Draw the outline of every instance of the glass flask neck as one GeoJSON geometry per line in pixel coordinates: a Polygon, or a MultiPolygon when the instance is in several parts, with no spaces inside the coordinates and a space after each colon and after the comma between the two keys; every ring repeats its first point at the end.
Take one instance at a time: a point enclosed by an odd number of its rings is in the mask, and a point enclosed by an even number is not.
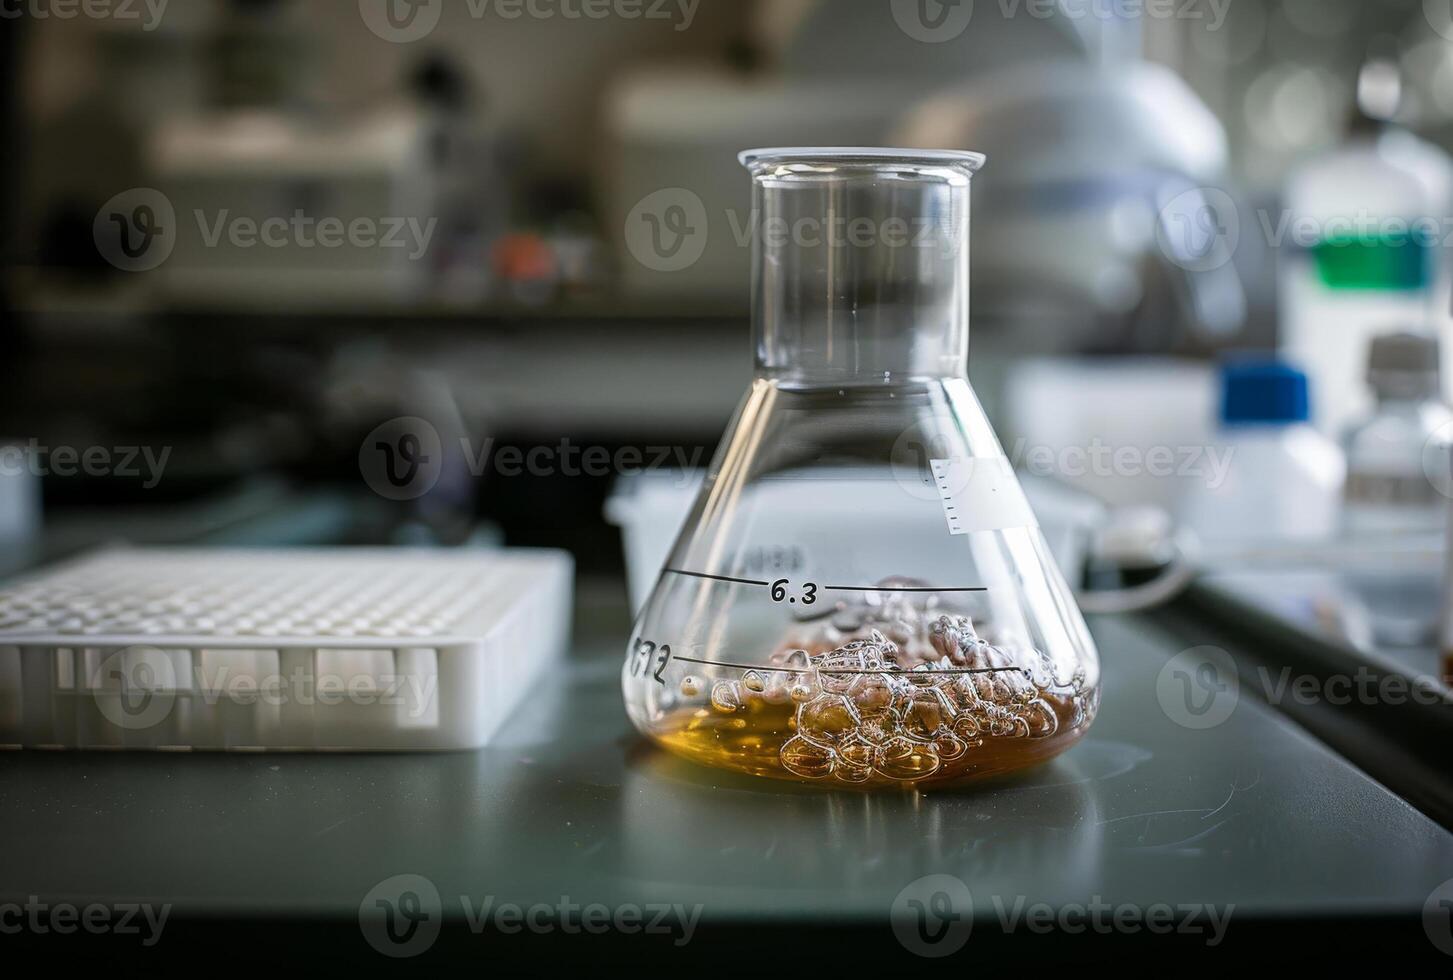
{"type": "Polygon", "coordinates": [[[923,151],[809,150],[752,151],[741,156],[752,175],[754,220],[752,298],[757,374],[791,385],[881,384],[965,375],[968,343],[970,179],[983,160],[978,154],[923,151]]]}

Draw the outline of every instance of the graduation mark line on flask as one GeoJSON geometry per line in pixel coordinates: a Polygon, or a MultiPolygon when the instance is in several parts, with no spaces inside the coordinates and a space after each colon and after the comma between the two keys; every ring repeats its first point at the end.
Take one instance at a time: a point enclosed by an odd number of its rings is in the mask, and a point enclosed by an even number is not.
{"type": "MultiPolygon", "coordinates": [[[[635,641],[630,670],[632,677],[648,673],[659,684],[666,685],[664,674],[667,666],[673,661],[735,670],[798,673],[804,672],[783,665],[753,664],[699,658],[673,654],[670,644],[658,644],[642,637],[635,641]]],[[[882,666],[874,668],[813,668],[818,674],[839,675],[900,674],[906,677],[941,675],[974,675],[1013,672],[1029,675],[1027,669],[1019,666],[976,668],[917,668],[908,671],[886,670],[882,666]]]]}
{"type": "MultiPolygon", "coordinates": [[[[931,675],[968,675],[1012,672],[1028,674],[1028,669],[1018,666],[980,668],[917,668],[910,670],[893,670],[882,667],[848,668],[812,668],[812,672],[831,675],[863,675],[888,673],[907,677],[931,675]]],[[[745,664],[682,656],[670,658],[679,662],[751,671],[770,671],[784,673],[807,673],[807,670],[782,665],[760,664],[745,664]]]]}
{"type": "Polygon", "coordinates": [[[793,594],[791,580],[783,578],[768,580],[718,575],[668,567],[663,569],[663,574],[667,573],[721,582],[767,588],[773,601],[795,604],[800,600],[803,605],[813,605],[817,600],[819,592],[884,592],[907,593],[956,593],[987,592],[988,588],[984,586],[955,586],[951,587],[909,586],[896,587],[884,586],[819,585],[815,582],[805,581],[800,583],[800,592],[793,594]]]}

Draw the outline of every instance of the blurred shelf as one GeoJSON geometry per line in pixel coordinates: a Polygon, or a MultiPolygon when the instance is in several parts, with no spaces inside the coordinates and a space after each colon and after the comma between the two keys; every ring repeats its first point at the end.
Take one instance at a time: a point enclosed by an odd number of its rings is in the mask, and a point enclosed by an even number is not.
{"type": "Polygon", "coordinates": [[[321,298],[289,291],[168,297],[149,287],[144,273],[94,281],[51,276],[33,268],[13,269],[9,282],[16,300],[15,313],[70,319],[204,316],[239,319],[265,319],[284,322],[389,324],[394,322],[451,324],[504,322],[599,321],[682,322],[693,321],[745,321],[749,314],[747,290],[743,288],[738,296],[631,296],[608,291],[562,297],[538,303],[491,298],[477,303],[435,300],[383,299],[363,293],[340,300],[334,293],[321,298]]]}

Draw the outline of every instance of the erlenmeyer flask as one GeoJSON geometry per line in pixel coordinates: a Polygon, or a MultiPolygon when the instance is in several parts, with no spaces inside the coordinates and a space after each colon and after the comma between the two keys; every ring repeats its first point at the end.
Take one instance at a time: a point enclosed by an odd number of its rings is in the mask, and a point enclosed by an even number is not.
{"type": "Polygon", "coordinates": [[[753,177],[753,322],[757,373],[715,457],[694,508],[633,631],[622,675],[627,711],[636,727],[665,747],[700,762],[759,775],[858,786],[938,784],[1010,771],[1054,756],[1082,737],[1097,711],[1100,666],[1082,617],[1052,559],[1016,478],[967,381],[969,184],[983,157],[972,153],[869,149],[803,149],[749,151],[740,158],[753,177]]]}

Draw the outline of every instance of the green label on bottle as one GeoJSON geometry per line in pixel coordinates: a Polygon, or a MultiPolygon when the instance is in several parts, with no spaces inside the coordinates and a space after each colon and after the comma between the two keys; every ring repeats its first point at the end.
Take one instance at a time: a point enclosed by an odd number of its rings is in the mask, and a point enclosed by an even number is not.
{"type": "Polygon", "coordinates": [[[1431,281],[1431,253],[1425,242],[1415,233],[1372,233],[1368,232],[1329,236],[1318,242],[1311,249],[1317,271],[1322,283],[1332,289],[1355,290],[1415,290],[1425,288],[1431,281]]]}

